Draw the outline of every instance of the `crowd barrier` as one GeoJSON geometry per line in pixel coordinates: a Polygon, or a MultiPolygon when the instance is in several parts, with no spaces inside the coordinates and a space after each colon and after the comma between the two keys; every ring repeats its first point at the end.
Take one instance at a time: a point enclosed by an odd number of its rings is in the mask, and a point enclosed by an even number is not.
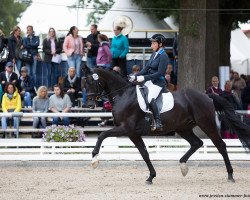
{"type": "MultiPolygon", "coordinates": [[[[20,118],[37,117],[73,117],[75,118],[79,117],[83,118],[87,117],[91,118],[96,117],[100,118],[103,117],[108,117],[112,118],[112,113],[110,112],[79,112],[59,113],[42,113],[22,112],[13,112],[11,113],[0,113],[0,117],[10,117],[8,118],[16,117],[20,118]]],[[[8,129],[6,130],[0,129],[0,132],[16,132],[17,138],[19,137],[19,132],[40,132],[44,130],[42,129],[33,129],[35,128],[21,129],[19,128],[19,124],[18,122],[17,129],[8,129]]],[[[83,128],[84,131],[103,131],[108,130],[111,128],[109,127],[89,127],[87,128],[83,128]]],[[[246,115],[250,115],[250,110],[244,110],[246,111],[240,110],[235,111],[242,117],[242,122],[243,120],[243,116],[246,115]]],[[[85,110],[83,109],[79,109],[79,111],[81,110],[85,110]]],[[[74,110],[77,111],[77,109],[74,110]]]]}
{"type": "MultiPolygon", "coordinates": [[[[78,160],[91,160],[92,158],[91,153],[96,143],[97,137],[87,137],[85,142],[45,142],[40,139],[21,139],[17,140],[13,139],[0,139],[0,160],[78,160]]],[[[178,160],[187,152],[190,147],[189,143],[183,139],[159,137],[142,137],[152,160],[178,160]]],[[[98,159],[103,160],[142,160],[142,158],[134,144],[126,137],[112,137],[104,140],[101,147],[98,159]]],[[[218,152],[211,140],[207,139],[203,139],[204,145],[193,154],[190,158],[190,160],[223,160],[221,155],[218,152]]],[[[227,145],[227,151],[231,160],[250,160],[250,153],[245,150],[238,139],[223,139],[227,145]]]]}

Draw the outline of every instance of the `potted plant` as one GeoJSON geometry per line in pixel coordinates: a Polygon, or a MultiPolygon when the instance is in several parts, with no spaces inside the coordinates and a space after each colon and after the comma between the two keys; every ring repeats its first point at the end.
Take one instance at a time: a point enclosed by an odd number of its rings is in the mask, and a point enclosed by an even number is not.
{"type": "Polygon", "coordinates": [[[83,131],[84,130],[79,128],[72,125],[67,126],[57,125],[50,125],[52,126],[47,126],[43,134],[43,140],[47,142],[81,142],[85,141],[85,135],[83,131]]]}

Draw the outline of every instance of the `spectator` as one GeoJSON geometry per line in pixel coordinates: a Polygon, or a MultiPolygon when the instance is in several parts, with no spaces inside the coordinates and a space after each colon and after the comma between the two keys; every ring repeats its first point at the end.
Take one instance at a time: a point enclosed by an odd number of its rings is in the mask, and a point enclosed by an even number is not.
{"type": "Polygon", "coordinates": [[[56,36],[56,33],[54,28],[50,28],[47,36],[43,41],[44,62],[46,66],[47,70],[48,80],[48,85],[49,89],[51,89],[53,85],[57,84],[58,83],[59,71],[59,63],[52,62],[52,57],[56,55],[56,54],[60,54],[62,50],[62,47],[59,41],[56,36]]]}
{"type": "Polygon", "coordinates": [[[15,64],[17,68],[19,72],[20,71],[22,63],[22,62],[19,57],[20,48],[21,50],[23,47],[23,41],[21,36],[21,31],[20,27],[16,26],[15,26],[12,31],[10,37],[9,36],[8,42],[9,56],[8,61],[12,62],[14,66],[15,64]]]}
{"type": "MultiPolygon", "coordinates": [[[[174,63],[174,67],[173,71],[176,78],[177,77],[178,71],[178,53],[179,39],[179,35],[177,35],[177,32],[173,42],[173,53],[174,63]]],[[[177,84],[177,79],[176,82],[177,84]]],[[[173,79],[172,81],[174,81],[173,79]]]]}
{"type": "MultiPolygon", "coordinates": [[[[241,110],[242,108],[242,107],[238,98],[237,95],[232,92],[232,84],[230,80],[227,80],[225,83],[224,90],[221,95],[223,97],[229,101],[235,110],[241,110]]],[[[231,133],[230,130],[228,130],[226,129],[224,124],[222,122],[221,127],[221,132],[222,138],[229,139],[236,139],[238,138],[236,133],[231,133]]]]}
{"type": "MultiPolygon", "coordinates": [[[[71,107],[71,102],[69,97],[66,93],[65,95],[60,85],[55,85],[54,88],[54,93],[49,99],[49,109],[54,113],[58,113],[59,116],[61,115],[59,113],[66,113],[70,111],[71,107]]],[[[68,126],[70,123],[70,121],[68,117],[54,117],[53,118],[52,124],[58,125],[59,121],[60,118],[61,120],[65,126],[68,126]]]]}
{"type": "Polygon", "coordinates": [[[176,85],[177,84],[176,80],[176,76],[173,70],[173,68],[172,64],[169,63],[167,66],[166,74],[169,74],[171,78],[170,77],[171,84],[176,85]]]}
{"type": "Polygon", "coordinates": [[[91,34],[87,36],[87,40],[86,45],[88,50],[87,53],[87,65],[90,69],[91,68],[95,67],[97,63],[96,62],[98,52],[99,44],[98,37],[97,37],[100,32],[98,31],[97,30],[97,26],[96,24],[92,24],[90,28],[91,34]]]}
{"type": "Polygon", "coordinates": [[[213,76],[211,80],[211,84],[213,84],[207,89],[206,93],[209,94],[214,93],[212,94],[221,95],[222,93],[222,91],[219,87],[219,80],[217,76],[213,76]]]}
{"type": "Polygon", "coordinates": [[[121,74],[121,68],[118,66],[114,66],[113,68],[113,72],[114,71],[118,73],[121,74]]]}
{"type": "Polygon", "coordinates": [[[28,71],[27,67],[22,67],[21,70],[21,75],[18,80],[18,86],[19,92],[21,96],[22,99],[24,99],[24,106],[30,108],[31,108],[32,104],[32,98],[33,98],[35,94],[34,83],[32,78],[28,75],[28,71]]]}
{"type": "Polygon", "coordinates": [[[0,30],[0,71],[4,71],[4,68],[8,58],[8,54],[4,52],[7,52],[7,50],[3,50],[7,47],[6,39],[7,40],[5,37],[5,36],[1,29],[0,30]]]}
{"type": "Polygon", "coordinates": [[[223,97],[227,99],[231,104],[234,108],[236,110],[241,110],[242,108],[240,101],[237,95],[238,94],[235,94],[232,90],[232,82],[229,80],[228,79],[225,83],[224,90],[221,95],[223,97]]]}
{"type": "Polygon", "coordinates": [[[233,81],[234,77],[234,71],[232,70],[230,70],[230,76],[229,74],[230,78],[229,76],[230,81],[233,81]]]}
{"type": "MultiPolygon", "coordinates": [[[[4,113],[13,112],[20,112],[21,108],[21,98],[14,84],[12,83],[7,83],[6,87],[5,88],[5,94],[3,95],[2,104],[2,110],[4,113]]],[[[5,130],[7,129],[7,117],[2,117],[2,129],[5,130]]],[[[14,128],[17,128],[18,122],[18,117],[13,117],[14,124],[14,128]]],[[[4,132],[3,137],[5,137],[6,136],[4,132]]],[[[14,137],[16,137],[16,133],[15,132],[14,137]]]]}
{"type": "Polygon", "coordinates": [[[246,83],[244,79],[240,78],[239,74],[237,73],[239,72],[234,72],[234,78],[232,82],[232,88],[237,94],[240,99],[242,90],[246,87],[246,83]]]}
{"type": "Polygon", "coordinates": [[[110,46],[109,41],[107,36],[102,34],[99,34],[98,36],[98,40],[100,43],[100,45],[98,49],[98,53],[97,55],[96,62],[97,66],[101,66],[105,68],[109,68],[111,67],[111,63],[112,55],[110,51],[110,46]]]}
{"type": "Polygon", "coordinates": [[[72,26],[70,29],[68,34],[64,41],[63,45],[63,49],[67,56],[68,60],[67,60],[69,68],[70,67],[74,67],[76,68],[76,72],[78,77],[81,77],[81,66],[82,56],[84,55],[83,50],[83,42],[82,37],[78,35],[78,29],[76,26],[72,26]]]}
{"type": "Polygon", "coordinates": [[[135,75],[140,72],[140,66],[136,65],[133,65],[132,67],[132,71],[130,75],[128,76],[135,75]]]}
{"type": "Polygon", "coordinates": [[[34,82],[35,86],[36,84],[36,76],[37,60],[41,59],[40,58],[40,56],[38,53],[38,47],[40,43],[39,37],[34,35],[36,34],[35,33],[33,29],[33,26],[29,25],[27,27],[27,37],[24,37],[23,42],[23,48],[26,48],[28,51],[32,56],[32,62],[30,63],[25,63],[27,68],[28,68],[28,73],[32,78],[34,82]]]}
{"type": "Polygon", "coordinates": [[[123,28],[118,26],[117,25],[114,29],[114,33],[115,35],[112,40],[111,46],[112,60],[112,65],[115,66],[119,66],[121,69],[121,73],[123,76],[127,76],[126,58],[129,48],[128,38],[121,33],[123,28]]]}
{"type": "Polygon", "coordinates": [[[8,62],[5,67],[5,71],[1,72],[0,75],[0,79],[2,87],[2,88],[6,88],[5,87],[7,83],[13,83],[16,87],[18,83],[18,77],[16,73],[14,72],[13,71],[13,64],[12,62],[8,62]]]}
{"type": "Polygon", "coordinates": [[[250,111],[250,76],[247,76],[246,86],[243,90],[241,96],[243,108],[245,110],[249,109],[250,111]]]}
{"type": "Polygon", "coordinates": [[[81,82],[80,78],[76,76],[76,71],[74,67],[70,67],[68,71],[68,75],[64,78],[63,87],[64,92],[67,93],[70,98],[71,102],[73,107],[78,105],[77,101],[79,90],[80,92],[81,86],[81,82]]]}
{"type": "Polygon", "coordinates": [[[171,82],[171,76],[170,75],[166,73],[165,75],[165,79],[167,84],[167,89],[171,92],[173,92],[175,89],[175,84],[174,86],[171,82]]]}
{"type": "MultiPolygon", "coordinates": [[[[36,98],[35,96],[33,100],[32,112],[33,111],[35,113],[46,113],[48,110],[49,105],[48,92],[47,88],[44,86],[40,86],[38,89],[36,98]]],[[[46,117],[33,117],[33,128],[38,128],[39,123],[41,123],[41,127],[44,128],[46,127],[46,117]]]]}

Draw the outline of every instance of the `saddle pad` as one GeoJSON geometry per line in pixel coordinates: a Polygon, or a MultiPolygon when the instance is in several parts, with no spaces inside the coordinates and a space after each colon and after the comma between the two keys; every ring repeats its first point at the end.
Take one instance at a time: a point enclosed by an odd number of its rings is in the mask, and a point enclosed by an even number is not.
{"type": "MultiPolygon", "coordinates": [[[[156,102],[158,107],[160,111],[160,113],[162,113],[166,112],[170,110],[174,107],[174,100],[173,96],[171,92],[167,92],[169,93],[162,93],[157,97],[156,102]]],[[[140,107],[142,111],[147,112],[151,112],[151,111],[146,109],[146,104],[144,99],[141,93],[139,87],[141,86],[137,85],[136,87],[137,99],[140,107]]],[[[150,88],[149,89],[150,91],[150,88]]]]}

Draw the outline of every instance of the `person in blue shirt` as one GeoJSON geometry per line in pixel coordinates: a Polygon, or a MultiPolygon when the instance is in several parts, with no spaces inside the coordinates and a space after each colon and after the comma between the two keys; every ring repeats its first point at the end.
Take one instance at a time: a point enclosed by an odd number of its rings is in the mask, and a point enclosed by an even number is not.
{"type": "MultiPolygon", "coordinates": [[[[151,37],[151,47],[153,51],[153,53],[150,58],[146,65],[140,72],[135,75],[130,76],[130,81],[135,81],[143,83],[149,81],[150,81],[155,85],[159,86],[162,89],[158,91],[167,92],[166,91],[166,82],[164,78],[167,66],[169,62],[169,58],[164,49],[166,41],[165,37],[160,34],[156,34],[151,37]]],[[[154,98],[149,102],[149,106],[154,116],[156,128],[156,130],[161,131],[163,128],[160,117],[160,112],[156,104],[156,99],[160,92],[158,92],[154,98]]]]}
{"type": "Polygon", "coordinates": [[[112,66],[119,66],[121,69],[121,73],[123,76],[127,76],[128,74],[127,75],[126,57],[127,54],[129,49],[129,45],[128,38],[122,34],[123,27],[116,26],[114,29],[114,33],[115,35],[112,39],[111,45],[112,61],[112,66]]]}
{"type": "Polygon", "coordinates": [[[27,27],[27,37],[24,37],[23,42],[23,48],[26,48],[30,54],[31,54],[33,59],[32,63],[25,63],[25,65],[28,69],[28,72],[29,74],[32,78],[34,82],[35,87],[36,85],[36,74],[37,60],[41,58],[40,57],[38,53],[38,47],[40,42],[39,37],[34,35],[34,33],[33,26],[29,25],[27,27]]]}

